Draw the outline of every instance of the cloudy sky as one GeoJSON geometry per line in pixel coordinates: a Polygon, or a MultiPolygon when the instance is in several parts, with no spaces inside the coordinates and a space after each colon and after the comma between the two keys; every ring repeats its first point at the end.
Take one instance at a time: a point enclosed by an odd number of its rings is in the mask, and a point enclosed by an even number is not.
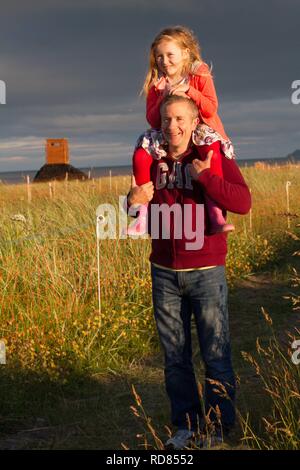
{"type": "Polygon", "coordinates": [[[220,104],[219,109],[226,131],[233,141],[239,158],[267,158],[284,156],[300,147],[300,105],[291,104],[292,82],[300,79],[300,34],[299,30],[300,4],[299,0],[81,0],[0,0],[0,79],[6,83],[6,104],[0,105],[0,171],[37,169],[45,162],[44,143],[46,138],[67,137],[69,141],[72,163],[78,167],[123,165],[130,164],[133,146],[137,137],[147,126],[145,118],[145,103],[139,92],[146,72],[149,47],[155,35],[164,27],[181,23],[193,29],[201,44],[205,61],[212,64],[220,104]]]}

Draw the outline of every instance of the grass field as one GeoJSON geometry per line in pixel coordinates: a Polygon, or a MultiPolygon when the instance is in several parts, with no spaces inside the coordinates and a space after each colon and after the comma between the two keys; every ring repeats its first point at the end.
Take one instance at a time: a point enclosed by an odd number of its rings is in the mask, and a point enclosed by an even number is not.
{"type": "MultiPolygon", "coordinates": [[[[0,365],[0,448],[75,448],[119,449],[123,443],[132,449],[145,445],[158,446],[149,426],[149,416],[158,436],[164,439],[167,434],[165,426],[169,424],[169,406],[165,395],[163,379],[163,361],[152,316],[151,285],[148,260],[150,245],[149,240],[100,240],[101,289],[101,317],[98,310],[95,216],[97,206],[102,203],[118,204],[118,195],[126,195],[129,185],[129,176],[91,181],[33,185],[28,189],[27,185],[0,186],[1,219],[0,240],[0,310],[1,314],[0,337],[6,346],[6,365],[0,365]],[[134,415],[142,413],[142,406],[132,392],[132,384],[140,397],[146,413],[143,419],[134,415]]],[[[230,214],[229,220],[235,224],[237,230],[229,236],[229,254],[227,260],[227,274],[230,287],[231,334],[235,369],[239,379],[238,400],[237,404],[240,420],[237,430],[227,445],[232,448],[251,446],[259,448],[296,448],[300,446],[299,399],[300,367],[291,362],[291,338],[284,332],[288,330],[300,340],[300,332],[295,330],[298,320],[299,280],[291,268],[299,266],[299,257],[293,255],[299,248],[300,195],[300,165],[243,168],[243,174],[252,191],[253,205],[251,214],[242,217],[230,214]],[[289,180],[289,218],[287,206],[286,184],[289,180]]],[[[203,380],[203,370],[196,342],[194,352],[199,380],[203,380]]]]}

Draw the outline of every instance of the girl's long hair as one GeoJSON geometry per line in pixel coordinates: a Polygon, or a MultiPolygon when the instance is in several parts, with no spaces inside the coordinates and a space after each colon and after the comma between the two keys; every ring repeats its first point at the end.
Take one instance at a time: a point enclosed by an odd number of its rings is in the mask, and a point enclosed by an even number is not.
{"type": "Polygon", "coordinates": [[[179,26],[170,27],[163,29],[155,38],[151,45],[149,59],[149,66],[141,93],[147,96],[150,88],[155,80],[157,80],[159,72],[156,62],[155,55],[156,49],[159,43],[163,40],[176,41],[177,45],[183,50],[188,48],[189,54],[188,58],[183,66],[182,74],[185,75],[192,71],[192,66],[196,61],[200,63],[202,62],[200,45],[192,30],[189,29],[183,26],[177,25],[179,26]]]}

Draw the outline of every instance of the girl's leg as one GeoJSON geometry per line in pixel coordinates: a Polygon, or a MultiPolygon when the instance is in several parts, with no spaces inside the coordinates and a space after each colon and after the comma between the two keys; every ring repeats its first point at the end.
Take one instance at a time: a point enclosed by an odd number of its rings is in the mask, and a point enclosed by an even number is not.
{"type": "Polygon", "coordinates": [[[222,209],[210,198],[204,193],[206,208],[207,206],[207,211],[209,216],[210,224],[210,229],[209,231],[211,234],[216,233],[229,232],[235,229],[233,224],[227,224],[225,219],[223,215],[222,209]]]}
{"type": "MultiPolygon", "coordinates": [[[[211,199],[205,194],[205,201],[210,221],[210,234],[216,233],[229,232],[235,229],[233,224],[227,224],[222,212],[222,209],[211,199]]],[[[210,170],[212,174],[219,176],[221,178],[223,178],[223,174],[221,162],[219,155],[213,155],[211,162],[211,166],[210,170]]]]}
{"type": "Polygon", "coordinates": [[[143,235],[147,233],[147,214],[148,204],[144,204],[140,206],[139,211],[139,215],[135,222],[128,227],[127,231],[127,235],[133,235],[138,236],[143,235]]]}

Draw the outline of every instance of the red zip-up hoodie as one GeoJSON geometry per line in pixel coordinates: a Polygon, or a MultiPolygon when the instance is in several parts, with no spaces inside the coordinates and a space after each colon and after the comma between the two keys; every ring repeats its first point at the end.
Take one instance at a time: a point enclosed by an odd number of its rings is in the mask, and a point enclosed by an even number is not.
{"type": "Polygon", "coordinates": [[[133,166],[140,160],[150,167],[151,180],[154,185],[154,195],[148,207],[149,220],[148,231],[151,236],[151,214],[153,215],[153,205],[160,205],[165,204],[169,207],[177,203],[184,212],[189,205],[190,215],[190,220],[182,218],[182,236],[178,237],[178,233],[175,229],[175,217],[172,213],[168,222],[161,217],[158,231],[152,239],[152,252],[150,256],[150,261],[165,267],[176,269],[184,269],[218,265],[224,265],[227,251],[227,235],[223,233],[208,235],[209,219],[204,209],[204,223],[200,228],[204,233],[204,242],[202,247],[197,249],[187,249],[188,244],[194,243],[192,237],[186,238],[184,224],[189,222],[193,231],[199,224],[195,218],[200,216],[196,211],[196,205],[205,204],[203,191],[222,208],[225,216],[227,210],[239,214],[246,214],[251,208],[251,197],[250,192],[238,167],[234,160],[227,159],[221,150],[219,141],[210,145],[202,146],[197,150],[193,147],[179,161],[170,158],[152,159],[143,148],[137,148],[133,156],[133,166]],[[188,167],[195,158],[205,159],[209,150],[220,153],[222,162],[223,178],[212,174],[209,169],[202,170],[197,181],[191,179],[188,167]],[[168,237],[164,239],[162,229],[164,223],[168,224],[169,232],[168,237]]]}

